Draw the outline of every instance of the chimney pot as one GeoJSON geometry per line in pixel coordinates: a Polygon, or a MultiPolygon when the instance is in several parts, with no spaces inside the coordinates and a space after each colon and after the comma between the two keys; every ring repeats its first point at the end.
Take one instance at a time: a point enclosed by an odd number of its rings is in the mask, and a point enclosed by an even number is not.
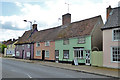
{"type": "Polygon", "coordinates": [[[62,25],[66,25],[71,23],[71,14],[69,13],[62,15],[62,25]]]}

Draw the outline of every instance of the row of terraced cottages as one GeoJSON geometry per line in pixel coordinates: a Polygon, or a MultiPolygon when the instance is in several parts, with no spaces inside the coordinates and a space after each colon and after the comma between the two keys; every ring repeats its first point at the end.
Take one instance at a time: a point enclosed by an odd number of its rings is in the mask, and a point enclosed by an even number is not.
{"type": "Polygon", "coordinates": [[[90,60],[90,55],[92,50],[102,50],[102,32],[100,28],[103,26],[103,22],[101,16],[98,16],[83,20],[71,23],[71,14],[68,13],[62,16],[62,25],[57,27],[52,28],[38,31],[37,28],[37,24],[33,24],[33,28],[31,30],[27,31],[19,38],[17,43],[16,44],[16,58],[30,59],[34,59],[52,61],[67,62],[71,62],[76,58],[78,59],[78,63],[83,64],[90,65],[91,61],[90,60]]]}

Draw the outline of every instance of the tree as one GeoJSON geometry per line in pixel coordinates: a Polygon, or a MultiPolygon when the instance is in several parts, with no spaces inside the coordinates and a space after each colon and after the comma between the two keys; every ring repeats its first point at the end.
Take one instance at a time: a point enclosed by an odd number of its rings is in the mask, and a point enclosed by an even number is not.
{"type": "Polygon", "coordinates": [[[4,48],[8,48],[7,47],[5,44],[1,44],[0,42],[0,54],[2,52],[4,55],[4,48]]]}

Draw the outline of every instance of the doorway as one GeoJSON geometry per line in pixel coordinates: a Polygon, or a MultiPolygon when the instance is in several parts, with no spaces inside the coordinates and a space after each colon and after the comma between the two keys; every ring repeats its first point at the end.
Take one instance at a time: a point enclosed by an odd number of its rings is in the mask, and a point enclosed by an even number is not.
{"type": "Polygon", "coordinates": [[[22,59],[25,59],[25,51],[23,49],[22,54],[22,59]]]}
{"type": "Polygon", "coordinates": [[[42,60],[45,60],[45,50],[42,50],[42,60]]]}
{"type": "Polygon", "coordinates": [[[58,62],[59,60],[59,50],[55,50],[55,61],[58,62]]]}
{"type": "Polygon", "coordinates": [[[90,50],[86,50],[86,63],[84,64],[89,65],[90,65],[90,50]]]}

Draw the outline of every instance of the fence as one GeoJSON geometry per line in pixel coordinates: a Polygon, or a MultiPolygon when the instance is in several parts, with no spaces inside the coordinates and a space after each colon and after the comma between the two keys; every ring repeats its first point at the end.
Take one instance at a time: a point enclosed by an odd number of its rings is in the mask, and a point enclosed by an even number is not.
{"type": "Polygon", "coordinates": [[[96,66],[103,67],[103,52],[101,51],[93,51],[91,55],[91,64],[92,66],[96,66]]]}

